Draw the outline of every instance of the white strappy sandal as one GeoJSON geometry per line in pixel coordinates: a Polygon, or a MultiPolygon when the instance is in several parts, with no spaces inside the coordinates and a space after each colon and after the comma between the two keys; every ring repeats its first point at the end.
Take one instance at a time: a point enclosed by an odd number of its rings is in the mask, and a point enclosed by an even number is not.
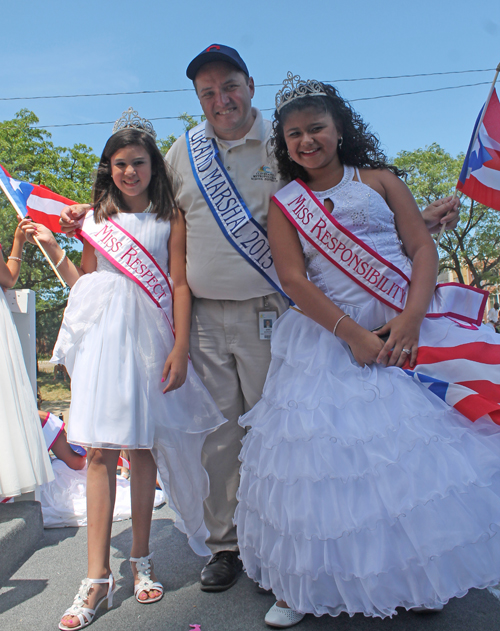
{"type": "Polygon", "coordinates": [[[139,578],[139,583],[134,586],[134,596],[138,603],[145,604],[149,604],[159,601],[163,596],[164,587],[160,582],[153,582],[150,577],[151,571],[151,567],[150,560],[153,555],[153,552],[147,556],[138,558],[131,557],[129,560],[136,563],[137,574],[137,578],[139,578]],[[156,590],[162,592],[158,597],[142,600],[138,597],[141,592],[148,592],[152,590],[156,590]]]}
{"type": "Polygon", "coordinates": [[[62,631],[77,631],[91,624],[93,621],[97,611],[103,602],[107,600],[107,608],[112,608],[113,595],[115,590],[113,588],[113,576],[110,572],[109,578],[96,579],[86,578],[82,581],[78,592],[74,599],[73,605],[64,612],[62,618],[68,615],[77,617],[80,623],[78,626],[67,626],[60,622],[58,627],[62,631]],[[86,602],[93,584],[108,584],[107,594],[98,601],[93,609],[86,606],[86,602]]]}

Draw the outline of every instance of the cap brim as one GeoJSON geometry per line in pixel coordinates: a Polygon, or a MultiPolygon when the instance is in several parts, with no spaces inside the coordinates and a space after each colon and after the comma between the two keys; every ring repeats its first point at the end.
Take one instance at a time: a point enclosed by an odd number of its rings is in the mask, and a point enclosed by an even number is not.
{"type": "Polygon", "coordinates": [[[230,64],[248,76],[248,74],[231,56],[219,52],[211,51],[209,52],[205,52],[193,59],[187,68],[186,73],[187,77],[194,82],[196,75],[201,67],[205,64],[218,61],[225,62],[230,64]]]}

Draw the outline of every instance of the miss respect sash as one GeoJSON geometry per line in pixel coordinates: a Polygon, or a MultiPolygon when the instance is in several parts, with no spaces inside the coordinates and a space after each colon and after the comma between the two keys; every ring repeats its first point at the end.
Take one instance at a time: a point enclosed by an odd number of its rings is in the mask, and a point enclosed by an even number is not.
{"type": "Polygon", "coordinates": [[[222,232],[231,245],[280,293],[289,300],[282,288],[275,270],[266,232],[258,222],[254,219],[223,165],[220,159],[218,147],[214,139],[207,139],[205,133],[205,122],[186,132],[187,147],[193,173],[198,186],[207,204],[222,232]]]}
{"type": "Polygon", "coordinates": [[[153,257],[139,241],[111,218],[99,224],[95,223],[92,209],[86,215],[80,233],[88,242],[113,264],[115,268],[130,278],[143,289],[150,298],[164,313],[173,333],[172,308],[173,294],[171,281],[158,265],[153,257]]]}
{"type": "MultiPolygon", "coordinates": [[[[320,253],[354,282],[361,286],[369,293],[383,303],[399,312],[403,310],[406,303],[410,280],[398,267],[383,257],[338,222],[302,181],[297,179],[276,193],[273,199],[302,236],[320,253]]],[[[457,283],[437,284],[426,318],[448,316],[475,325],[480,325],[488,295],[486,291],[457,283]]]]}

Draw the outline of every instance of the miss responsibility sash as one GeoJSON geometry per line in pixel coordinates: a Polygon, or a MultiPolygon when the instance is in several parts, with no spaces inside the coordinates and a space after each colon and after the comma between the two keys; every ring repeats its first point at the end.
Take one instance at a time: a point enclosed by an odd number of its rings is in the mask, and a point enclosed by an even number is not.
{"type": "MultiPolygon", "coordinates": [[[[402,271],[371,248],[358,237],[341,225],[327,210],[301,180],[295,180],[279,191],[273,198],[275,202],[304,238],[329,261],[355,282],[384,304],[400,312],[405,308],[410,280],[402,271]]],[[[449,316],[468,323],[477,325],[481,323],[488,294],[486,291],[457,283],[446,283],[437,285],[426,317],[436,317],[449,316]]]]}
{"type": "Polygon", "coordinates": [[[155,304],[163,310],[172,331],[174,332],[171,315],[173,294],[170,280],[151,255],[134,236],[130,234],[111,218],[101,223],[95,224],[92,210],[87,213],[80,232],[83,237],[121,272],[130,278],[143,289],[155,304]]]}
{"type": "Polygon", "coordinates": [[[189,156],[194,176],[200,190],[203,195],[208,206],[224,235],[235,249],[279,292],[286,298],[290,300],[281,287],[273,262],[266,232],[262,227],[252,216],[246,205],[220,160],[218,147],[214,139],[207,139],[205,133],[205,122],[186,132],[186,139],[189,156]]]}

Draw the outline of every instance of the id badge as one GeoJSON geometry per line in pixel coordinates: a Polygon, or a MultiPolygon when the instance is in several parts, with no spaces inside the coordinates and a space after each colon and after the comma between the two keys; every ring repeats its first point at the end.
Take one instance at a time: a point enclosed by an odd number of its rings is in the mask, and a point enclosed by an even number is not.
{"type": "Polygon", "coordinates": [[[259,325],[259,332],[260,340],[270,340],[271,338],[272,328],[277,318],[277,312],[273,311],[262,311],[258,313],[259,325]]]}

